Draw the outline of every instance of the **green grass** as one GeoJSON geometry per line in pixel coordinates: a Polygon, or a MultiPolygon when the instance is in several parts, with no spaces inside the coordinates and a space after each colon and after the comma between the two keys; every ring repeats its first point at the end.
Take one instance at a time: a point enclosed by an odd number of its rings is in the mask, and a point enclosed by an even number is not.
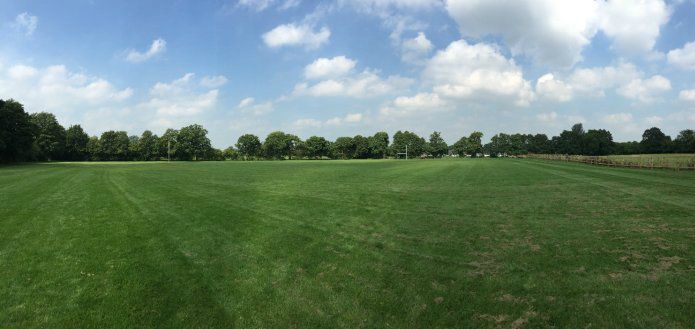
{"type": "Polygon", "coordinates": [[[0,167],[0,328],[281,328],[290,327],[361,328],[610,327],[691,328],[695,315],[695,173],[625,169],[526,159],[462,159],[458,160],[228,162],[125,164],[38,164],[0,167]]]}

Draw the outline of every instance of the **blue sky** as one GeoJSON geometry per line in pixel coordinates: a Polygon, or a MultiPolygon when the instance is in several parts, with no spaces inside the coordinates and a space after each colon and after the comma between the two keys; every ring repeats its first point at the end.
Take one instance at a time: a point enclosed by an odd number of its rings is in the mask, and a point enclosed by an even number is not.
{"type": "Polygon", "coordinates": [[[540,132],[554,135],[580,121],[588,128],[611,129],[616,140],[639,140],[643,130],[656,125],[674,137],[680,129],[695,128],[695,2],[691,0],[580,1],[524,0],[354,0],[318,1],[296,0],[168,1],[2,1],[0,9],[0,99],[13,98],[24,103],[28,112],[51,111],[63,125],[80,124],[93,136],[112,129],[139,135],[147,128],[160,135],[166,129],[197,123],[205,125],[216,148],[232,145],[240,134],[255,133],[262,137],[273,130],[284,130],[305,138],[315,134],[331,138],[382,131],[413,130],[424,136],[439,130],[449,143],[478,129],[488,138],[499,132],[540,132]]]}

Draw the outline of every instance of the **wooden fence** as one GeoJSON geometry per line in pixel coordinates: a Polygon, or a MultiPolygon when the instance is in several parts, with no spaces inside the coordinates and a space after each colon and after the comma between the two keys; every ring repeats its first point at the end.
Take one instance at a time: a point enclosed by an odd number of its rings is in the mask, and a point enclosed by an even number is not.
{"type": "Polygon", "coordinates": [[[655,159],[652,157],[647,157],[631,159],[612,159],[608,157],[596,156],[564,155],[548,154],[526,154],[518,157],[527,158],[571,162],[575,162],[601,166],[632,168],[649,169],[663,169],[679,171],[683,170],[687,170],[691,171],[695,170],[695,157],[686,163],[677,163],[669,162],[665,159],[655,159]]]}

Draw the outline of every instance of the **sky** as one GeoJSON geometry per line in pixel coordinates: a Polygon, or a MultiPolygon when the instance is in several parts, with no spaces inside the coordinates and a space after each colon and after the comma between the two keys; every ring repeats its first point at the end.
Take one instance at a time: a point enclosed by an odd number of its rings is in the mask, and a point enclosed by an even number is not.
{"type": "Polygon", "coordinates": [[[485,141],[498,132],[556,134],[580,121],[586,129],[609,129],[616,141],[639,140],[644,129],[657,126],[673,137],[682,129],[695,129],[695,0],[562,0],[267,0],[125,1],[71,0],[59,1],[7,0],[0,3],[0,98],[20,101],[28,112],[52,111],[64,126],[79,124],[92,136],[108,130],[124,130],[135,136],[148,129],[159,135],[168,128],[178,128],[195,123],[204,125],[215,148],[232,146],[240,135],[253,132],[262,138],[277,129],[306,138],[315,134],[329,138],[411,130],[425,137],[438,130],[449,144],[474,131],[483,131],[485,141]]]}

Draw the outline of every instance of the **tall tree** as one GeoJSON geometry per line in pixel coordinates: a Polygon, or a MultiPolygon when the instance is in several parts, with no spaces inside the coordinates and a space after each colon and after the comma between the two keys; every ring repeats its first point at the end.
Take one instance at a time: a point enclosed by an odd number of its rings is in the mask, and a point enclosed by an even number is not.
{"type": "Polygon", "coordinates": [[[468,140],[466,152],[467,153],[474,157],[483,152],[482,147],[482,141],[483,133],[481,132],[476,131],[472,133],[471,133],[467,140],[468,140]]]}
{"type": "Polygon", "coordinates": [[[177,155],[179,159],[188,160],[197,160],[204,159],[206,154],[208,154],[211,148],[211,143],[207,136],[208,131],[200,125],[194,124],[180,129],[177,138],[177,155]]]}
{"type": "Polygon", "coordinates": [[[407,145],[408,153],[408,157],[417,157],[425,153],[426,149],[426,142],[424,139],[413,132],[405,131],[397,131],[393,137],[393,142],[391,146],[393,153],[401,153],[405,152],[407,145]]]}
{"type": "Polygon", "coordinates": [[[172,129],[167,129],[163,135],[158,139],[157,147],[159,154],[162,158],[169,159],[173,160],[176,159],[177,150],[178,142],[177,144],[179,131],[172,129]]]}
{"type": "Polygon", "coordinates": [[[443,155],[447,154],[448,150],[448,146],[442,137],[440,132],[435,131],[430,135],[429,140],[429,151],[433,157],[442,157],[443,155]]]}
{"type": "Polygon", "coordinates": [[[236,145],[239,154],[244,157],[245,160],[256,157],[261,155],[262,145],[258,137],[252,134],[244,134],[238,138],[236,145]]]}
{"type": "Polygon", "coordinates": [[[613,152],[614,144],[611,133],[609,131],[602,129],[596,130],[588,130],[585,135],[584,140],[584,154],[597,156],[602,155],[607,155],[613,152]]]}
{"type": "Polygon", "coordinates": [[[389,141],[389,137],[388,133],[384,132],[378,132],[369,138],[369,142],[370,152],[374,158],[384,158],[388,155],[389,141]]]}
{"type": "Polygon", "coordinates": [[[145,130],[139,139],[139,151],[138,158],[141,160],[148,161],[155,160],[159,158],[159,152],[157,147],[158,141],[158,137],[149,130],[145,130]]]}
{"type": "Polygon", "coordinates": [[[102,134],[99,141],[100,151],[100,160],[114,161],[118,160],[122,161],[128,159],[129,145],[130,139],[125,131],[107,131],[102,134]]]}
{"type": "Polygon", "coordinates": [[[39,158],[46,160],[53,160],[62,158],[65,149],[66,135],[66,131],[58,122],[53,114],[45,112],[31,114],[30,117],[32,122],[36,127],[36,137],[35,141],[37,148],[39,158]]]}
{"type": "Polygon", "coordinates": [[[84,131],[80,125],[73,125],[68,128],[66,132],[65,153],[67,160],[79,161],[86,160],[88,156],[87,150],[87,146],[89,139],[89,137],[84,131]]]}
{"type": "Polygon", "coordinates": [[[330,149],[331,145],[329,141],[322,137],[316,136],[311,136],[306,140],[307,156],[311,158],[319,159],[326,156],[330,155],[330,149]]]}
{"type": "Polygon", "coordinates": [[[332,152],[334,157],[342,159],[349,159],[353,157],[355,153],[355,146],[352,137],[338,137],[335,142],[332,143],[332,152]]]}
{"type": "Polygon", "coordinates": [[[361,159],[365,159],[370,157],[369,139],[360,135],[356,135],[352,140],[355,148],[353,158],[361,159]]]}
{"type": "Polygon", "coordinates": [[[0,100],[0,162],[5,162],[25,160],[31,156],[32,145],[36,128],[30,119],[30,116],[25,112],[22,104],[11,99],[6,101],[0,100]]]}
{"type": "Polygon", "coordinates": [[[95,136],[91,136],[88,141],[87,143],[87,147],[86,147],[88,155],[89,160],[93,161],[97,161],[101,160],[101,153],[100,155],[101,149],[100,142],[99,138],[95,136]]]}
{"type": "Polygon", "coordinates": [[[658,127],[653,127],[644,131],[642,136],[642,140],[640,143],[642,153],[664,153],[668,152],[671,142],[671,138],[663,133],[658,127]]]}
{"type": "Polygon", "coordinates": [[[129,136],[129,146],[127,158],[132,161],[135,160],[140,160],[140,137],[135,135],[131,135],[133,136],[129,136]]]}
{"type": "Polygon", "coordinates": [[[688,153],[695,153],[695,133],[692,129],[687,129],[681,131],[674,141],[675,152],[688,153]]]}
{"type": "Polygon", "coordinates": [[[469,142],[467,137],[461,137],[458,141],[453,144],[451,148],[452,148],[453,153],[461,157],[465,156],[469,148],[468,146],[469,142]]]}
{"type": "Polygon", "coordinates": [[[263,153],[267,158],[276,159],[283,159],[290,155],[291,148],[289,144],[291,138],[288,137],[288,135],[281,131],[276,131],[270,133],[266,138],[262,146],[263,153]]]}

